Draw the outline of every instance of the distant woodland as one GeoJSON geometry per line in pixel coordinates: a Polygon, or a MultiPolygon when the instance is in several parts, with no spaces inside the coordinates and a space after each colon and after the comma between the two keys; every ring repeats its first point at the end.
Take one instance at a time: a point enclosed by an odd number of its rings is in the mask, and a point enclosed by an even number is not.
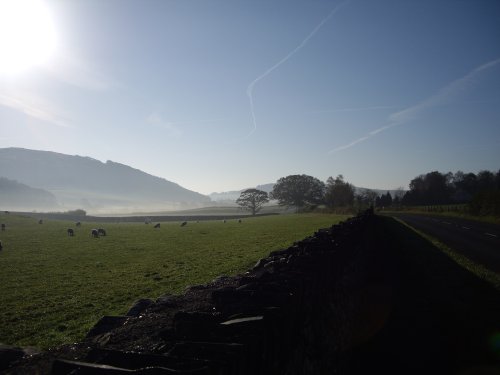
{"type": "Polygon", "coordinates": [[[445,174],[435,171],[415,177],[409,184],[409,189],[401,199],[401,204],[409,206],[430,205],[467,204],[467,209],[470,214],[479,215],[500,216],[500,171],[494,172],[483,170],[476,174],[472,173],[465,173],[461,171],[454,173],[449,172],[445,174]]]}
{"type": "Polygon", "coordinates": [[[444,173],[434,171],[420,175],[411,180],[409,184],[409,190],[405,191],[401,189],[392,194],[388,192],[384,194],[374,194],[368,190],[360,195],[354,197],[354,204],[363,202],[368,203],[372,202],[375,208],[389,208],[423,206],[436,206],[438,210],[447,205],[461,206],[462,211],[472,215],[491,216],[500,217],[500,171],[494,172],[484,170],[477,173],[465,173],[461,171],[444,173]]]}
{"type": "MultiPolygon", "coordinates": [[[[334,211],[345,210],[361,210],[371,206],[380,209],[422,206],[433,206],[438,211],[449,205],[448,211],[460,208],[461,212],[473,215],[492,216],[500,217],[500,170],[496,173],[484,170],[476,174],[459,171],[455,173],[450,172],[445,174],[435,171],[420,175],[410,181],[408,191],[402,188],[384,193],[368,189],[357,188],[348,182],[340,174],[335,178],[329,177],[325,183],[311,176],[303,175],[292,175],[278,179],[268,197],[277,201],[281,205],[296,207],[298,211],[315,209],[322,206],[334,211]]],[[[255,200],[265,202],[267,198],[267,192],[251,189],[242,193],[239,200],[240,204],[244,209],[248,205],[255,213],[255,200]]]]}

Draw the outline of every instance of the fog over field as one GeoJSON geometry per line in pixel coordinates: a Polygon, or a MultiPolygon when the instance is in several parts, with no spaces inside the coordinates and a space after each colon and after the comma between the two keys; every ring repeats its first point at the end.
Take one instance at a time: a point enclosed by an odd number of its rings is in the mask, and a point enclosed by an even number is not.
{"type": "Polygon", "coordinates": [[[0,202],[5,209],[31,210],[36,209],[60,211],[81,208],[95,213],[102,212],[124,212],[175,209],[199,207],[209,204],[211,200],[204,195],[191,191],[164,179],[150,175],[128,166],[108,161],[104,163],[89,157],[73,156],[50,152],[11,148],[9,149],[0,149],[0,169],[5,177],[0,182],[0,202]]]}
{"type": "MultiPolygon", "coordinates": [[[[0,207],[4,210],[19,211],[64,212],[69,210],[82,209],[91,214],[116,214],[185,212],[189,215],[189,209],[196,213],[196,209],[211,208],[211,212],[217,212],[216,207],[238,207],[236,201],[247,187],[242,190],[212,193],[207,196],[191,191],[164,179],[150,175],[135,168],[110,161],[103,163],[90,157],[74,156],[51,152],[12,148],[0,149],[0,169],[3,175],[0,179],[0,207]]],[[[274,182],[254,187],[267,193],[273,190],[274,182]]],[[[373,190],[380,195],[387,191],[373,190]]],[[[271,201],[268,205],[276,205],[277,201],[271,201]]],[[[356,188],[359,193],[365,188],[356,188]]]]}

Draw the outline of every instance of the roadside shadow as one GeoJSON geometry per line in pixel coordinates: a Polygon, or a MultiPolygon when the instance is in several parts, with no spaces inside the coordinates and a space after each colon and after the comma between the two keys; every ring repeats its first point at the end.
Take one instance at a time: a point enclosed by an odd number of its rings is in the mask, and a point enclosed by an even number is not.
{"type": "MultiPolygon", "coordinates": [[[[351,374],[371,373],[443,374],[500,374],[500,292],[489,283],[465,269],[416,232],[392,218],[378,216],[375,221],[372,233],[365,249],[364,260],[366,264],[364,286],[358,289],[355,294],[361,295],[357,316],[353,316],[354,327],[381,327],[375,333],[369,332],[351,351],[351,374]],[[380,320],[381,315],[384,319],[382,327],[380,320]]],[[[354,335],[359,335],[354,328],[354,335]]]]}

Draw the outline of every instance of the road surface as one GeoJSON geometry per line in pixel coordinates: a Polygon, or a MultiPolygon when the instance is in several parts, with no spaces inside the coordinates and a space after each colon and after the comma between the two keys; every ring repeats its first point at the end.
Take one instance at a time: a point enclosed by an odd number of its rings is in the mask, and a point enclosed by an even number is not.
{"type": "Polygon", "coordinates": [[[461,254],[495,272],[500,273],[500,225],[456,218],[433,216],[428,216],[421,214],[396,213],[390,215],[405,222],[416,229],[433,237],[461,254]]]}

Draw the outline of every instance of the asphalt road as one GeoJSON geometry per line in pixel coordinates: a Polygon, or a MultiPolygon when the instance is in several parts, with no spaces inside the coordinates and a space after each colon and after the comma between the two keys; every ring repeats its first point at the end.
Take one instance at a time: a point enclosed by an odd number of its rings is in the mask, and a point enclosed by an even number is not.
{"type": "Polygon", "coordinates": [[[500,226],[493,224],[455,218],[445,217],[429,216],[418,214],[397,213],[390,215],[405,222],[416,229],[433,237],[461,254],[495,272],[500,273],[500,226]]]}

